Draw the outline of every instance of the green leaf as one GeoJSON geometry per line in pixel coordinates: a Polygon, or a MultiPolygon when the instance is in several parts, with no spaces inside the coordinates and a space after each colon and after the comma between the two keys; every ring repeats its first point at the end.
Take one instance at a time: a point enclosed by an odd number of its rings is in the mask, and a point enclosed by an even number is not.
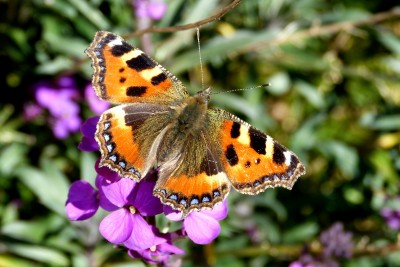
{"type": "Polygon", "coordinates": [[[282,95],[288,92],[290,88],[290,83],[291,83],[289,75],[285,72],[279,72],[268,78],[268,83],[272,84],[265,89],[270,92],[272,94],[278,96],[282,95]]]}
{"type": "Polygon", "coordinates": [[[396,130],[400,129],[400,115],[388,115],[376,116],[370,113],[366,113],[362,118],[361,123],[363,126],[378,130],[396,130]]]}
{"type": "Polygon", "coordinates": [[[321,152],[327,156],[334,158],[337,166],[343,173],[345,175],[352,178],[356,176],[358,172],[358,164],[359,160],[357,152],[354,148],[343,143],[336,141],[329,141],[321,140],[318,146],[318,148],[321,152]]]}
{"type": "Polygon", "coordinates": [[[305,222],[299,225],[287,230],[283,235],[283,241],[286,243],[292,243],[303,242],[311,240],[318,232],[319,231],[319,227],[317,223],[313,222],[309,221],[311,222],[305,222]]]}
{"type": "Polygon", "coordinates": [[[0,266],[5,267],[13,267],[17,266],[20,267],[32,267],[39,266],[39,264],[33,262],[22,258],[23,257],[17,257],[3,254],[0,254],[0,266]]]}
{"type": "Polygon", "coordinates": [[[28,241],[36,243],[42,240],[47,230],[47,226],[42,221],[38,222],[32,221],[34,222],[14,221],[2,227],[1,232],[4,235],[15,238],[21,240],[28,241]]]}
{"type": "Polygon", "coordinates": [[[297,81],[294,86],[297,91],[313,106],[316,108],[320,109],[324,107],[325,106],[325,102],[323,94],[314,86],[311,84],[304,81],[297,81]]]}
{"type": "Polygon", "coordinates": [[[26,162],[26,155],[28,148],[26,145],[15,143],[13,143],[9,145],[0,150],[0,174],[5,175],[6,178],[9,178],[19,166],[26,162]]]}
{"type": "Polygon", "coordinates": [[[362,192],[358,191],[360,190],[352,187],[346,187],[343,192],[344,196],[344,197],[348,202],[353,204],[356,205],[363,203],[364,199],[362,192]]]}
{"type": "Polygon", "coordinates": [[[7,246],[9,252],[19,255],[22,257],[31,259],[40,262],[44,263],[47,265],[65,266],[69,266],[69,262],[68,257],[62,253],[56,250],[42,246],[32,245],[13,244],[9,243],[7,246]]]}
{"type": "Polygon", "coordinates": [[[106,30],[110,28],[110,24],[107,18],[103,15],[98,8],[92,6],[91,7],[89,2],[85,1],[77,0],[69,0],[69,3],[77,9],[84,16],[95,25],[99,29],[106,30]]]}
{"type": "Polygon", "coordinates": [[[42,74],[53,75],[67,69],[71,69],[73,62],[71,59],[63,56],[58,56],[53,60],[44,62],[35,69],[38,74],[42,74]]]}
{"type": "Polygon", "coordinates": [[[32,167],[23,167],[15,171],[23,183],[39,198],[40,202],[48,208],[62,216],[65,217],[65,202],[67,198],[68,188],[68,184],[61,174],[60,172],[56,172],[51,175],[39,170],[32,167]]]}
{"type": "Polygon", "coordinates": [[[381,30],[383,31],[379,31],[375,32],[378,34],[379,39],[382,43],[385,46],[395,54],[400,55],[400,38],[391,32],[381,30]]]}
{"type": "Polygon", "coordinates": [[[94,154],[95,153],[91,153],[83,152],[84,153],[80,153],[80,163],[81,169],[80,167],[81,173],[81,179],[85,179],[93,185],[94,185],[96,176],[95,166],[96,158],[94,154]]]}

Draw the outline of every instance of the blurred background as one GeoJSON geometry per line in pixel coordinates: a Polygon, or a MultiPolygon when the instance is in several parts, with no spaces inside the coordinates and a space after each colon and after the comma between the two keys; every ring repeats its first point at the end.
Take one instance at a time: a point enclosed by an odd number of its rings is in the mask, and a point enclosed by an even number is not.
{"type": "MultiPolygon", "coordinates": [[[[307,174],[299,179],[291,191],[281,188],[267,191],[257,196],[247,196],[232,192],[229,197],[229,216],[221,222],[222,232],[218,239],[206,246],[196,246],[186,239],[176,244],[187,251],[182,260],[184,266],[400,266],[400,197],[399,193],[400,151],[400,8],[395,1],[303,0],[244,1],[214,22],[199,26],[203,74],[200,69],[196,29],[139,35],[127,40],[145,51],[183,81],[192,94],[210,85],[218,93],[212,96],[212,105],[228,110],[270,135],[295,152],[306,165],[307,174]],[[272,83],[269,88],[223,93],[232,89],[253,87],[265,83],[272,83]]],[[[97,100],[90,85],[92,69],[84,52],[98,30],[107,30],[129,38],[136,31],[152,26],[162,27],[182,25],[199,21],[219,12],[232,1],[139,0],[91,1],[67,0],[2,0],[0,4],[0,87],[0,266],[145,266],[106,242],[98,232],[98,225],[104,214],[98,214],[86,222],[70,222],[65,215],[65,204],[70,183],[82,178],[93,182],[96,174],[93,167],[98,153],[81,152],[77,147],[81,139],[80,126],[86,119],[102,113],[109,105],[97,100]],[[152,2],[147,8],[140,7],[143,2],[152,2]]]]}

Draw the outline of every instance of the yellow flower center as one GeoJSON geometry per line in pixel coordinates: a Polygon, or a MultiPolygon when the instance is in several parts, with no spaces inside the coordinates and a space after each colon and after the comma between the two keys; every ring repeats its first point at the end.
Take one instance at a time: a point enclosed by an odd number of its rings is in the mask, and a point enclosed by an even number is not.
{"type": "Polygon", "coordinates": [[[129,206],[129,210],[131,214],[135,214],[136,212],[136,208],[133,206],[129,206]]]}

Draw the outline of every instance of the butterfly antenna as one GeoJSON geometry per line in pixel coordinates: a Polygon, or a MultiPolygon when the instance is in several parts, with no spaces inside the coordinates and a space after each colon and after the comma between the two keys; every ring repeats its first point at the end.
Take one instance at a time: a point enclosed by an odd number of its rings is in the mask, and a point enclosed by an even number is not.
{"type": "Polygon", "coordinates": [[[269,86],[271,86],[271,84],[269,83],[265,83],[267,84],[264,84],[252,87],[246,88],[242,88],[234,89],[226,91],[222,91],[213,93],[214,94],[227,93],[239,91],[244,91],[251,90],[259,88],[265,88],[269,86]]]}
{"type": "Polygon", "coordinates": [[[199,55],[200,67],[201,75],[201,79],[202,87],[200,88],[204,88],[204,77],[203,68],[201,52],[200,41],[200,32],[198,27],[196,28],[197,34],[198,49],[199,55]]]}

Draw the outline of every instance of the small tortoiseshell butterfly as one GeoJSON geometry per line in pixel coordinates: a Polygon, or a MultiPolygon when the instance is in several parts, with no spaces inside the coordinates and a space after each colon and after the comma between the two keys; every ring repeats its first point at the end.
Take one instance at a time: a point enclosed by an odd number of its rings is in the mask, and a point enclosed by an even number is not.
{"type": "Polygon", "coordinates": [[[279,186],[291,189],[299,176],[305,174],[305,168],[296,155],[270,137],[233,115],[223,110],[207,108],[212,88],[204,89],[193,96],[189,95],[183,84],[167,70],[140,50],[132,46],[116,34],[102,31],[96,33],[94,40],[86,52],[93,62],[94,74],[92,83],[98,97],[108,102],[120,104],[104,112],[98,122],[95,137],[100,147],[101,153],[100,165],[109,167],[123,177],[129,177],[139,182],[152,169],[158,169],[158,178],[153,192],[161,201],[186,214],[194,210],[209,208],[224,200],[232,186],[241,193],[255,195],[267,189],[279,186]]]}

